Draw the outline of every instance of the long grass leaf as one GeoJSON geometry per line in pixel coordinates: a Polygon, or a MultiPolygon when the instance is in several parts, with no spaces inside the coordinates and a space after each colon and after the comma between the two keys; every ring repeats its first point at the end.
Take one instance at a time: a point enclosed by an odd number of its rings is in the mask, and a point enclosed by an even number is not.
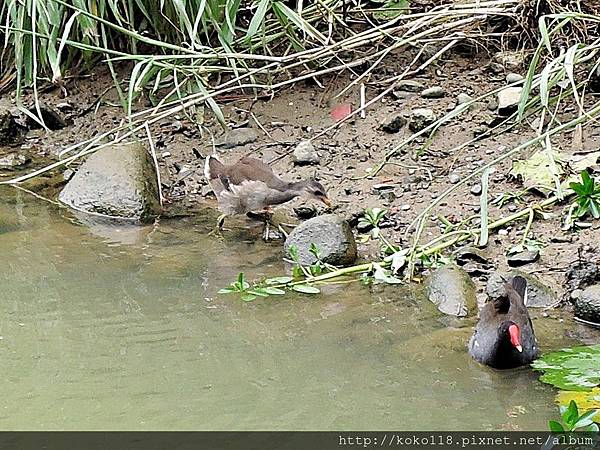
{"type": "Polygon", "coordinates": [[[480,200],[480,212],[481,218],[480,233],[478,245],[481,247],[483,247],[487,245],[489,238],[489,231],[488,224],[489,226],[488,205],[488,193],[490,168],[484,170],[482,176],[481,180],[482,190],[480,200]]]}

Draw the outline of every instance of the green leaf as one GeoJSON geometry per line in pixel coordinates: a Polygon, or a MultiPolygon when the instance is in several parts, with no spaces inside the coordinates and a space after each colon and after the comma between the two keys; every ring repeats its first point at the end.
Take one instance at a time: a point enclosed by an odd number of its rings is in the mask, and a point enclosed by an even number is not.
{"type": "Polygon", "coordinates": [[[309,248],[309,252],[315,256],[315,258],[320,259],[320,251],[316,245],[317,244],[311,243],[309,248]]]}
{"type": "Polygon", "coordinates": [[[572,182],[569,185],[569,186],[574,192],[580,196],[585,196],[587,193],[584,186],[580,183],[572,182]]]}
{"type": "Polygon", "coordinates": [[[565,431],[563,427],[560,423],[556,421],[550,420],[548,423],[550,430],[551,431],[557,433],[563,432],[565,431]]]}
{"type": "Polygon", "coordinates": [[[293,290],[301,293],[310,294],[319,294],[320,290],[316,287],[303,284],[297,284],[299,285],[294,285],[292,288],[293,290]]]}
{"type": "Polygon", "coordinates": [[[266,13],[270,2],[270,0],[260,0],[256,11],[253,16],[247,31],[245,38],[246,42],[249,42],[251,38],[255,35],[258,29],[263,22],[266,13]]]}
{"type": "Polygon", "coordinates": [[[597,413],[599,411],[595,410],[597,411],[589,411],[578,418],[575,424],[574,423],[574,428],[577,429],[583,428],[593,424],[593,418],[597,413]]]}
{"type": "Polygon", "coordinates": [[[571,429],[577,420],[578,416],[578,410],[576,402],[572,399],[568,407],[564,413],[562,417],[565,424],[567,424],[571,429]]]}
{"type": "Polygon", "coordinates": [[[218,291],[219,294],[225,294],[237,292],[239,291],[234,287],[225,287],[227,288],[223,288],[218,291]]]}
{"type": "Polygon", "coordinates": [[[595,199],[591,198],[589,204],[589,209],[593,217],[596,219],[600,218],[600,207],[598,203],[595,199]]]}
{"type": "Polygon", "coordinates": [[[285,293],[285,291],[281,289],[273,287],[267,287],[265,288],[264,288],[267,293],[273,295],[284,295],[285,293]]]}
{"type": "Polygon", "coordinates": [[[533,362],[532,367],[536,370],[544,372],[540,380],[565,390],[582,391],[589,391],[594,387],[600,385],[600,344],[589,346],[581,346],[570,348],[566,348],[559,351],[549,353],[533,362]]]}
{"type": "Polygon", "coordinates": [[[263,297],[268,297],[269,295],[265,288],[254,288],[256,289],[248,290],[247,293],[249,294],[258,296],[263,297]]]}
{"type": "Polygon", "coordinates": [[[374,12],[373,17],[379,20],[389,20],[393,19],[402,14],[409,13],[409,4],[408,0],[388,0],[383,6],[383,7],[374,12]]]}
{"type": "Polygon", "coordinates": [[[289,248],[288,250],[289,254],[293,261],[298,262],[299,258],[298,248],[297,248],[296,244],[292,244],[289,248]]]}
{"type": "Polygon", "coordinates": [[[266,279],[265,282],[267,284],[286,284],[292,281],[294,279],[291,277],[283,276],[281,277],[275,277],[266,279]]]}
{"type": "Polygon", "coordinates": [[[256,299],[257,297],[254,295],[249,294],[245,294],[241,296],[241,299],[246,302],[250,302],[256,299]]]}
{"type": "Polygon", "coordinates": [[[483,247],[487,245],[489,236],[488,227],[489,220],[488,213],[488,192],[490,168],[485,169],[482,175],[482,190],[480,198],[480,214],[481,218],[480,235],[479,239],[478,246],[483,247]]]}

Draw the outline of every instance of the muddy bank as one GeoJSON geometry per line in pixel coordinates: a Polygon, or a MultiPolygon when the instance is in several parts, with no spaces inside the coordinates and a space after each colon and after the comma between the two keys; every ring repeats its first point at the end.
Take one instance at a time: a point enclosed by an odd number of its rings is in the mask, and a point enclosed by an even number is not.
{"type": "MultiPolygon", "coordinates": [[[[312,138],[335,122],[332,113],[341,105],[358,106],[358,90],[351,90],[341,98],[334,97],[351,80],[343,78],[321,80],[322,86],[305,82],[280,92],[272,99],[256,99],[248,94],[219,99],[231,130],[224,132],[206,108],[201,126],[184,115],[169,117],[152,130],[165,200],[166,215],[193,215],[196,209],[216,205],[202,172],[204,157],[212,151],[213,143],[221,159],[229,163],[249,154],[270,163],[276,172],[291,181],[316,176],[325,186],[334,204],[332,212],[348,220],[354,227],[365,208],[382,207],[389,211],[382,227],[388,239],[406,246],[405,234],[407,226],[434,198],[475,169],[491,161],[504,151],[526,141],[536,134],[528,122],[454,151],[457,146],[485,132],[498,123],[498,106],[505,107],[512,100],[504,98],[476,104],[460,118],[441,127],[431,140],[419,139],[407,146],[374,177],[369,176],[390,150],[420,127],[415,118],[430,115],[440,117],[468,98],[474,98],[493,89],[506,86],[526,71],[523,67],[503,67],[483,54],[465,58],[456,55],[399,86],[394,92],[368,110],[365,119],[357,118],[312,141],[314,147],[304,161],[293,154],[298,144],[312,138]]],[[[118,125],[123,117],[107,74],[100,71],[88,78],[69,82],[66,87],[68,94],[64,99],[58,91],[43,92],[41,100],[59,112],[67,126],[55,131],[30,130],[19,145],[0,149],[2,156],[14,152],[30,159],[18,169],[32,170],[76,143],[107,131],[118,125]]],[[[561,231],[563,205],[552,208],[554,216],[534,222],[529,237],[538,243],[538,255],[520,267],[523,271],[534,274],[546,284],[555,287],[559,298],[564,296],[565,271],[580,258],[598,262],[599,227],[597,223],[579,232],[561,231]]],[[[486,251],[485,264],[467,266],[481,296],[486,284],[492,270],[510,271],[507,252],[520,243],[526,221],[516,221],[492,234],[486,251]]],[[[435,210],[422,238],[427,241],[440,234],[443,225],[436,217],[441,216],[454,223],[479,212],[481,185],[477,180],[449,197],[435,210]]],[[[489,198],[522,191],[521,182],[509,176],[512,160],[497,165],[490,177],[489,198]]],[[[526,193],[509,198],[502,206],[491,204],[489,214],[493,219],[508,215],[530,204],[541,201],[544,197],[526,193]]],[[[405,58],[401,55],[372,78],[367,86],[367,99],[378,94],[377,79],[400,72],[405,58]]],[[[322,206],[304,203],[298,199],[278,209],[288,222],[299,221],[295,209],[307,205],[319,214],[326,212],[322,206]]],[[[584,152],[599,148],[600,140],[599,128],[584,129],[584,152]]],[[[359,245],[358,256],[366,259],[375,256],[377,249],[369,244],[359,245]]],[[[253,223],[240,219],[233,221],[234,235],[253,223]]],[[[567,150],[571,148],[570,136],[566,135],[552,144],[567,150]]],[[[9,170],[1,170],[0,180],[14,175],[9,170]]],[[[150,106],[143,97],[136,107],[142,109],[150,106]]],[[[77,162],[60,170],[63,174],[77,167],[77,162]]]]}

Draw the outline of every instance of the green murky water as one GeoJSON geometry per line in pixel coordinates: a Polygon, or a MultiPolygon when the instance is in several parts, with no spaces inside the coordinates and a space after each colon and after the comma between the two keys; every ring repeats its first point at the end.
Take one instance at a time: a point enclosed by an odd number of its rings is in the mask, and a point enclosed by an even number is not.
{"type": "MultiPolygon", "coordinates": [[[[255,240],[257,234],[238,230],[228,241],[208,240],[201,219],[168,220],[147,228],[88,227],[63,210],[14,189],[0,189],[0,353],[2,368],[0,429],[136,430],[369,429],[545,429],[547,419],[555,417],[554,391],[528,370],[494,372],[471,361],[465,351],[471,323],[454,329],[414,292],[404,288],[367,288],[357,284],[329,286],[319,298],[294,295],[247,304],[215,293],[243,270],[251,278],[282,273],[280,247],[255,240]]],[[[585,334],[577,324],[541,318],[534,321],[544,350],[579,342],[573,335],[585,334]]]]}

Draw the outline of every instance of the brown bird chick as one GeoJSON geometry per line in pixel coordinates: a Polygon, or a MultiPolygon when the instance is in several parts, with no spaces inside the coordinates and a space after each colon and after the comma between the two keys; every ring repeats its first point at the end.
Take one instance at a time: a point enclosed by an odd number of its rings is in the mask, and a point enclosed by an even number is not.
{"type": "MultiPolygon", "coordinates": [[[[223,214],[218,219],[217,229],[221,230],[226,216],[228,216],[268,210],[270,206],[282,204],[287,202],[298,196],[303,196],[321,201],[327,206],[331,206],[331,202],[327,196],[326,191],[322,184],[314,180],[304,180],[297,182],[287,182],[275,175],[271,167],[258,159],[246,156],[231,165],[226,165],[219,161],[216,156],[212,155],[206,158],[205,165],[205,176],[218,201],[220,210],[223,214]]],[[[268,221],[266,222],[266,236],[268,239],[268,221]]]]}

